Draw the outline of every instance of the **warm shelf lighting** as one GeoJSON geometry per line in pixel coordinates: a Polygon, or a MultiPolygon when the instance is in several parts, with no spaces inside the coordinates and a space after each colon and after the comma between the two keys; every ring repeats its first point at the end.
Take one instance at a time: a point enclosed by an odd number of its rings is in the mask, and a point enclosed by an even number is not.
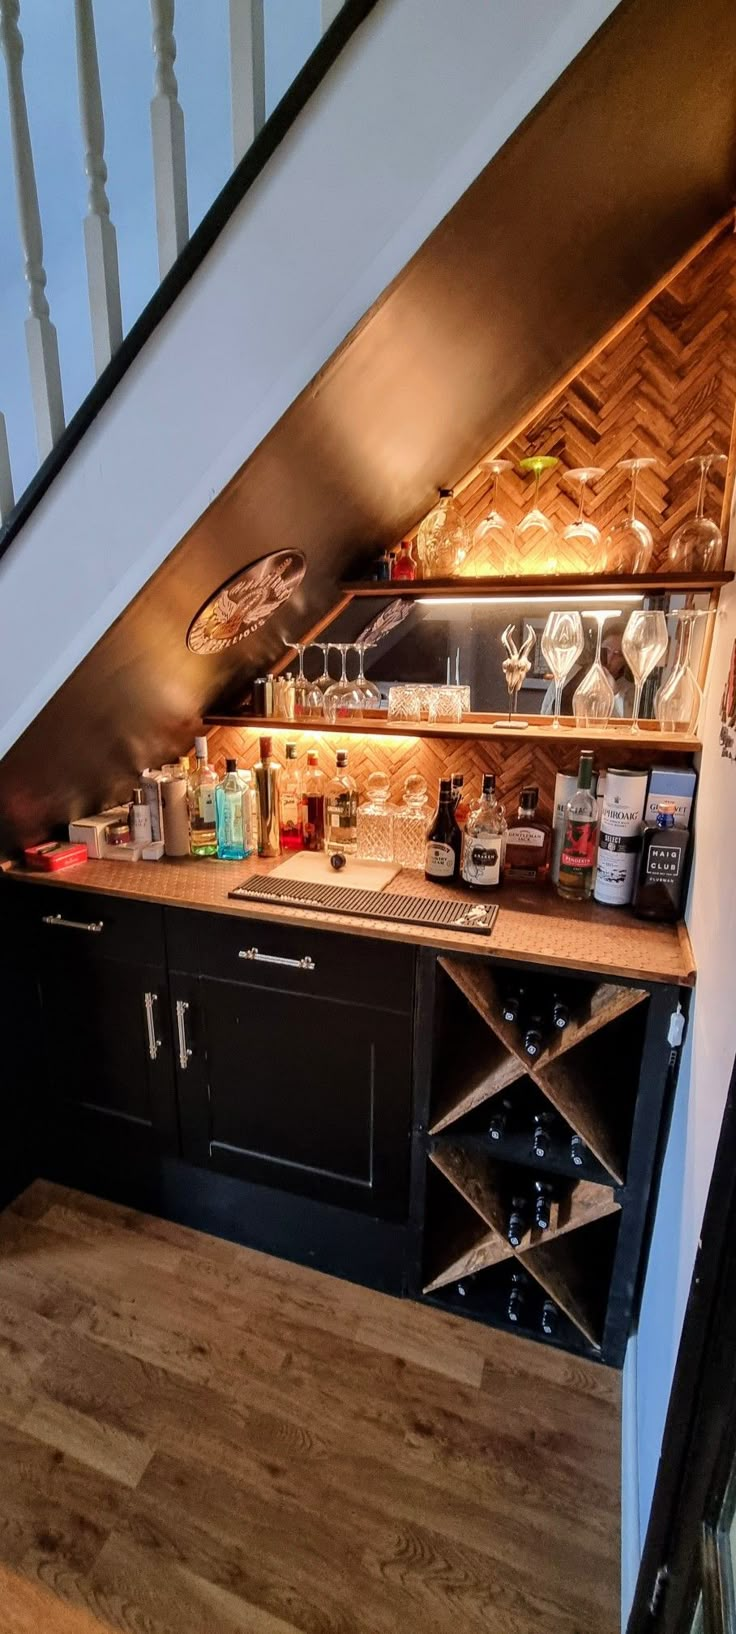
{"type": "Polygon", "coordinates": [[[594,595],[590,594],[565,595],[561,596],[545,590],[490,598],[474,596],[422,597],[423,605],[428,606],[489,605],[496,606],[501,605],[524,604],[533,598],[557,605],[588,606],[609,609],[613,612],[620,612],[620,607],[613,608],[612,603],[638,604],[643,598],[644,592],[637,594],[594,595]]]}

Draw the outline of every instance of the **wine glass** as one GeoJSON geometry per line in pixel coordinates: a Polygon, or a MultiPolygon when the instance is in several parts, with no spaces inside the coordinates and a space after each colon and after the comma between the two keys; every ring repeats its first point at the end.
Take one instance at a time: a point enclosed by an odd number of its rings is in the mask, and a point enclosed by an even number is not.
{"type": "Polygon", "coordinates": [[[638,457],[617,462],[620,469],[631,473],[631,486],[628,512],[625,518],[611,528],[604,544],[604,570],[610,573],[629,574],[646,572],[650,564],[653,548],[653,537],[649,528],[635,513],[639,471],[659,463],[655,457],[638,457]]]}
{"type": "MultiPolygon", "coordinates": [[[[303,718],[315,719],[324,715],[324,693],[321,676],[319,679],[306,680],[303,695],[297,690],[297,701],[301,701],[301,707],[296,710],[303,718]]],[[[304,645],[306,650],[319,644],[311,642],[304,645]]]]}
{"type": "Polygon", "coordinates": [[[597,621],[597,638],[595,658],[573,695],[573,710],[577,727],[594,727],[609,720],[613,712],[615,697],[614,689],[609,675],[601,661],[602,632],[605,621],[614,614],[610,609],[592,611],[590,617],[597,621]]]}
{"type": "Polygon", "coordinates": [[[313,642],[312,645],[322,652],[323,658],[323,668],[321,673],[317,678],[315,684],[321,691],[324,695],[332,684],[332,678],[329,671],[329,652],[334,643],[313,642]]]}
{"type": "Polygon", "coordinates": [[[676,662],[669,677],[662,683],[655,696],[655,713],[663,731],[673,733],[679,730],[695,733],[703,695],[690,665],[692,643],[695,618],[705,615],[694,609],[682,609],[677,613],[678,623],[678,648],[676,662]]]}
{"type": "Polygon", "coordinates": [[[341,654],[342,666],[340,679],[329,686],[324,696],[324,712],[326,720],[333,722],[338,718],[345,716],[361,716],[364,708],[364,696],[357,682],[349,680],[347,674],[347,654],[351,643],[330,643],[341,654]]]}
{"type": "Polygon", "coordinates": [[[372,710],[380,710],[382,706],[382,695],[379,687],[372,681],[366,678],[364,672],[364,656],[367,649],[371,644],[366,642],[357,642],[353,644],[358,654],[359,664],[357,683],[363,695],[366,708],[372,710]]]}
{"type": "Polygon", "coordinates": [[[304,673],[304,654],[310,643],[289,642],[284,639],[283,643],[288,649],[297,651],[298,657],[298,672],[294,684],[294,717],[302,717],[305,713],[305,702],[311,686],[304,673]]]}
{"type": "Polygon", "coordinates": [[[671,568],[691,572],[717,571],[722,563],[723,538],[721,530],[716,522],[708,518],[704,514],[707,478],[712,465],[726,459],[725,453],[711,453],[694,456],[686,461],[686,465],[698,465],[700,474],[695,514],[676,529],[671,538],[668,551],[668,564],[671,568]]]}
{"type": "Polygon", "coordinates": [[[497,509],[498,476],[504,471],[512,468],[512,461],[504,459],[490,459],[481,462],[483,467],[493,477],[488,511],[476,526],[473,535],[473,549],[489,559],[488,571],[492,574],[503,575],[514,570],[510,563],[515,563],[512,526],[497,509]]]}
{"type": "Polygon", "coordinates": [[[463,514],[451,488],[440,488],[437,503],[420,525],[417,535],[417,552],[425,577],[451,577],[467,555],[469,544],[468,530],[463,514]]]}
{"type": "Polygon", "coordinates": [[[516,565],[516,572],[520,574],[542,572],[555,574],[558,570],[558,536],[554,524],[539,506],[539,490],[542,473],[556,467],[559,462],[556,457],[536,455],[519,461],[519,469],[524,472],[534,472],[535,484],[531,507],[514,529],[514,539],[519,551],[519,559],[516,565]]]}
{"type": "Polygon", "coordinates": [[[640,610],[630,614],[622,639],[622,650],[635,681],[635,692],[631,733],[640,733],[639,718],[643,686],[648,677],[666,654],[668,647],[668,635],[664,612],[640,610]]]}
{"type": "Polygon", "coordinates": [[[560,708],[562,687],[575,666],[584,646],[584,632],[580,613],[576,611],[558,611],[549,613],[541,641],[542,654],[552,673],[555,684],[553,729],[560,729],[560,708]]]}
{"type": "Polygon", "coordinates": [[[602,537],[599,528],[584,516],[586,490],[589,483],[604,475],[604,468],[597,467],[573,468],[566,473],[563,480],[579,488],[579,506],[577,518],[565,527],[562,534],[564,540],[578,549],[581,564],[580,571],[590,573],[604,571],[605,559],[602,548],[602,537]]]}

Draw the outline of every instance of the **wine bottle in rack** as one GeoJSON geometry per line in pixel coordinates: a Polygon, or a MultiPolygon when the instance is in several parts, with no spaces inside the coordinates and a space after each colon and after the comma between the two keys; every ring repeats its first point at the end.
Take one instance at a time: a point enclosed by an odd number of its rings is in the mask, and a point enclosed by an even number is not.
{"type": "Polygon", "coordinates": [[[498,1108],[494,1110],[488,1125],[488,1134],[493,1141],[500,1142],[508,1132],[509,1115],[511,1110],[510,1102],[505,1098],[498,1108]]]}
{"type": "Polygon", "coordinates": [[[573,1165],[577,1167],[582,1167],[585,1159],[585,1147],[581,1138],[577,1133],[573,1133],[570,1140],[570,1155],[573,1165]]]}
{"type": "Polygon", "coordinates": [[[548,1297],[543,1303],[541,1319],[541,1324],[542,1332],[547,1336],[553,1336],[556,1332],[558,1316],[557,1308],[548,1297]]]}
{"type": "Polygon", "coordinates": [[[561,1031],[567,1027],[570,1021],[570,1012],[568,1004],[556,994],[553,995],[552,1018],[553,1024],[555,1028],[561,1031]]]}
{"type": "Polygon", "coordinates": [[[542,1159],[548,1157],[553,1121],[553,1113],[545,1111],[534,1113],[534,1128],[532,1149],[535,1157],[542,1159]]]}
{"type": "Polygon", "coordinates": [[[511,1287],[507,1310],[508,1320],[515,1324],[521,1320],[525,1299],[522,1274],[517,1271],[513,1271],[511,1279],[511,1287]]]}
{"type": "Polygon", "coordinates": [[[523,1195],[515,1193],[512,1197],[507,1228],[507,1239],[510,1245],[515,1248],[519,1247],[528,1229],[528,1220],[529,1208],[528,1199],[523,1195]]]}
{"type": "Polygon", "coordinates": [[[530,1059],[536,1059],[540,1054],[544,1045],[544,1018],[538,1009],[526,1016],[523,1035],[523,1047],[526,1054],[530,1059]]]}
{"type": "Polygon", "coordinates": [[[551,1209],[553,1198],[553,1188],[547,1181],[534,1180],[534,1223],[539,1230],[544,1231],[549,1230],[551,1219],[551,1209]]]}
{"type": "Polygon", "coordinates": [[[524,997],[524,990],[522,986],[507,989],[502,999],[502,1013],[503,1019],[512,1024],[516,1024],[519,1019],[524,997]]]}

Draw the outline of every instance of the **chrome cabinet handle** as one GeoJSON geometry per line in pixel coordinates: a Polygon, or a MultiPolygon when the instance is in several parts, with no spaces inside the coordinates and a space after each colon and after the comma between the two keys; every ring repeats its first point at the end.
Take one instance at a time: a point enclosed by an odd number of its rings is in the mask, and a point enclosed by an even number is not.
{"type": "Polygon", "coordinates": [[[179,1049],[179,1065],[182,1070],[186,1070],[193,1052],[187,1041],[186,1028],[186,1015],[189,1009],[189,1003],[179,998],[176,1002],[176,1013],[179,1049]]]}
{"type": "Polygon", "coordinates": [[[158,1001],[158,994],[147,990],[144,994],[144,1005],[148,1037],[148,1046],[149,1056],[152,1061],[156,1060],[161,1041],[157,1036],[154,1018],[154,1006],[158,1001]]]}
{"type": "Polygon", "coordinates": [[[275,965],[284,966],[312,971],[316,968],[314,960],[309,956],[298,958],[283,957],[261,953],[257,948],[253,947],[246,950],[239,950],[238,958],[250,961],[264,962],[275,965]]]}
{"type": "Polygon", "coordinates": [[[58,914],[42,915],[42,923],[51,926],[66,928],[71,928],[91,933],[100,934],[103,929],[104,922],[100,920],[95,922],[84,922],[67,919],[58,914]]]}

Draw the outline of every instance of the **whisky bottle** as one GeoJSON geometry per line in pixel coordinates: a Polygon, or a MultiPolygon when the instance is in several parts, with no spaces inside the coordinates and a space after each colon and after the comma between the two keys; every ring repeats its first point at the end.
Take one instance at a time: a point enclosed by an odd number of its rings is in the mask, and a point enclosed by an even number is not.
{"type": "Polygon", "coordinates": [[[505,813],[495,796],[495,777],[491,772],[483,775],[482,792],[480,802],[470,810],[466,823],[462,856],[461,875],[465,883],[474,888],[494,888],[500,881],[506,830],[505,813]]]}
{"type": "Polygon", "coordinates": [[[319,768],[317,752],[309,751],[307,757],[307,769],[304,779],[302,794],[302,832],[304,849],[318,852],[324,850],[325,836],[325,777],[319,768]]]}
{"type": "Polygon", "coordinates": [[[226,762],[226,774],[216,791],[217,856],[225,860],[242,860],[250,853],[245,843],[244,824],[244,783],[234,758],[228,758],[226,762]]]}
{"type": "Polygon", "coordinates": [[[208,761],[208,745],[206,736],[195,737],[196,764],[188,779],[187,796],[190,842],[189,846],[192,857],[208,857],[217,855],[216,804],[216,791],[219,781],[215,769],[208,761]]]}
{"type": "Polygon", "coordinates": [[[537,816],[539,790],[535,787],[528,787],[521,790],[517,817],[509,821],[508,826],[504,867],[504,875],[508,880],[539,882],[545,879],[549,871],[551,842],[551,827],[537,816]]]}
{"type": "Polygon", "coordinates": [[[638,875],[633,902],[634,913],[639,917],[674,922],[679,916],[684,883],[685,867],[690,837],[689,830],[675,824],[675,802],[662,800],[659,804],[656,822],[644,827],[638,875]]]}
{"type": "Polygon", "coordinates": [[[440,779],[438,806],[427,833],[425,852],[425,878],[430,881],[446,884],[452,883],[458,875],[462,842],[462,835],[455,818],[451,783],[450,779],[440,779]]]}
{"type": "Polygon", "coordinates": [[[296,763],[297,745],[293,742],[287,742],[285,747],[286,763],[281,775],[279,786],[279,808],[280,842],[282,849],[292,851],[301,849],[303,845],[301,820],[302,808],[302,798],[301,777],[296,763]]]}
{"type": "Polygon", "coordinates": [[[325,847],[328,853],[356,854],[357,849],[357,810],[358,802],[357,785],[347,770],[348,755],[346,750],[338,750],[336,754],[336,769],[334,777],[328,783],[325,796],[325,847]]]}
{"type": "Polygon", "coordinates": [[[279,814],[279,785],[281,766],[272,756],[272,737],[260,737],[260,759],[254,769],[258,814],[258,854],[264,857],[271,857],[280,855],[279,814]]]}
{"type": "Polygon", "coordinates": [[[567,805],[564,837],[561,851],[557,887],[558,895],[569,900],[587,900],[592,894],[596,862],[598,835],[598,808],[596,796],[592,793],[593,751],[584,751],[580,754],[577,789],[567,805]]]}

